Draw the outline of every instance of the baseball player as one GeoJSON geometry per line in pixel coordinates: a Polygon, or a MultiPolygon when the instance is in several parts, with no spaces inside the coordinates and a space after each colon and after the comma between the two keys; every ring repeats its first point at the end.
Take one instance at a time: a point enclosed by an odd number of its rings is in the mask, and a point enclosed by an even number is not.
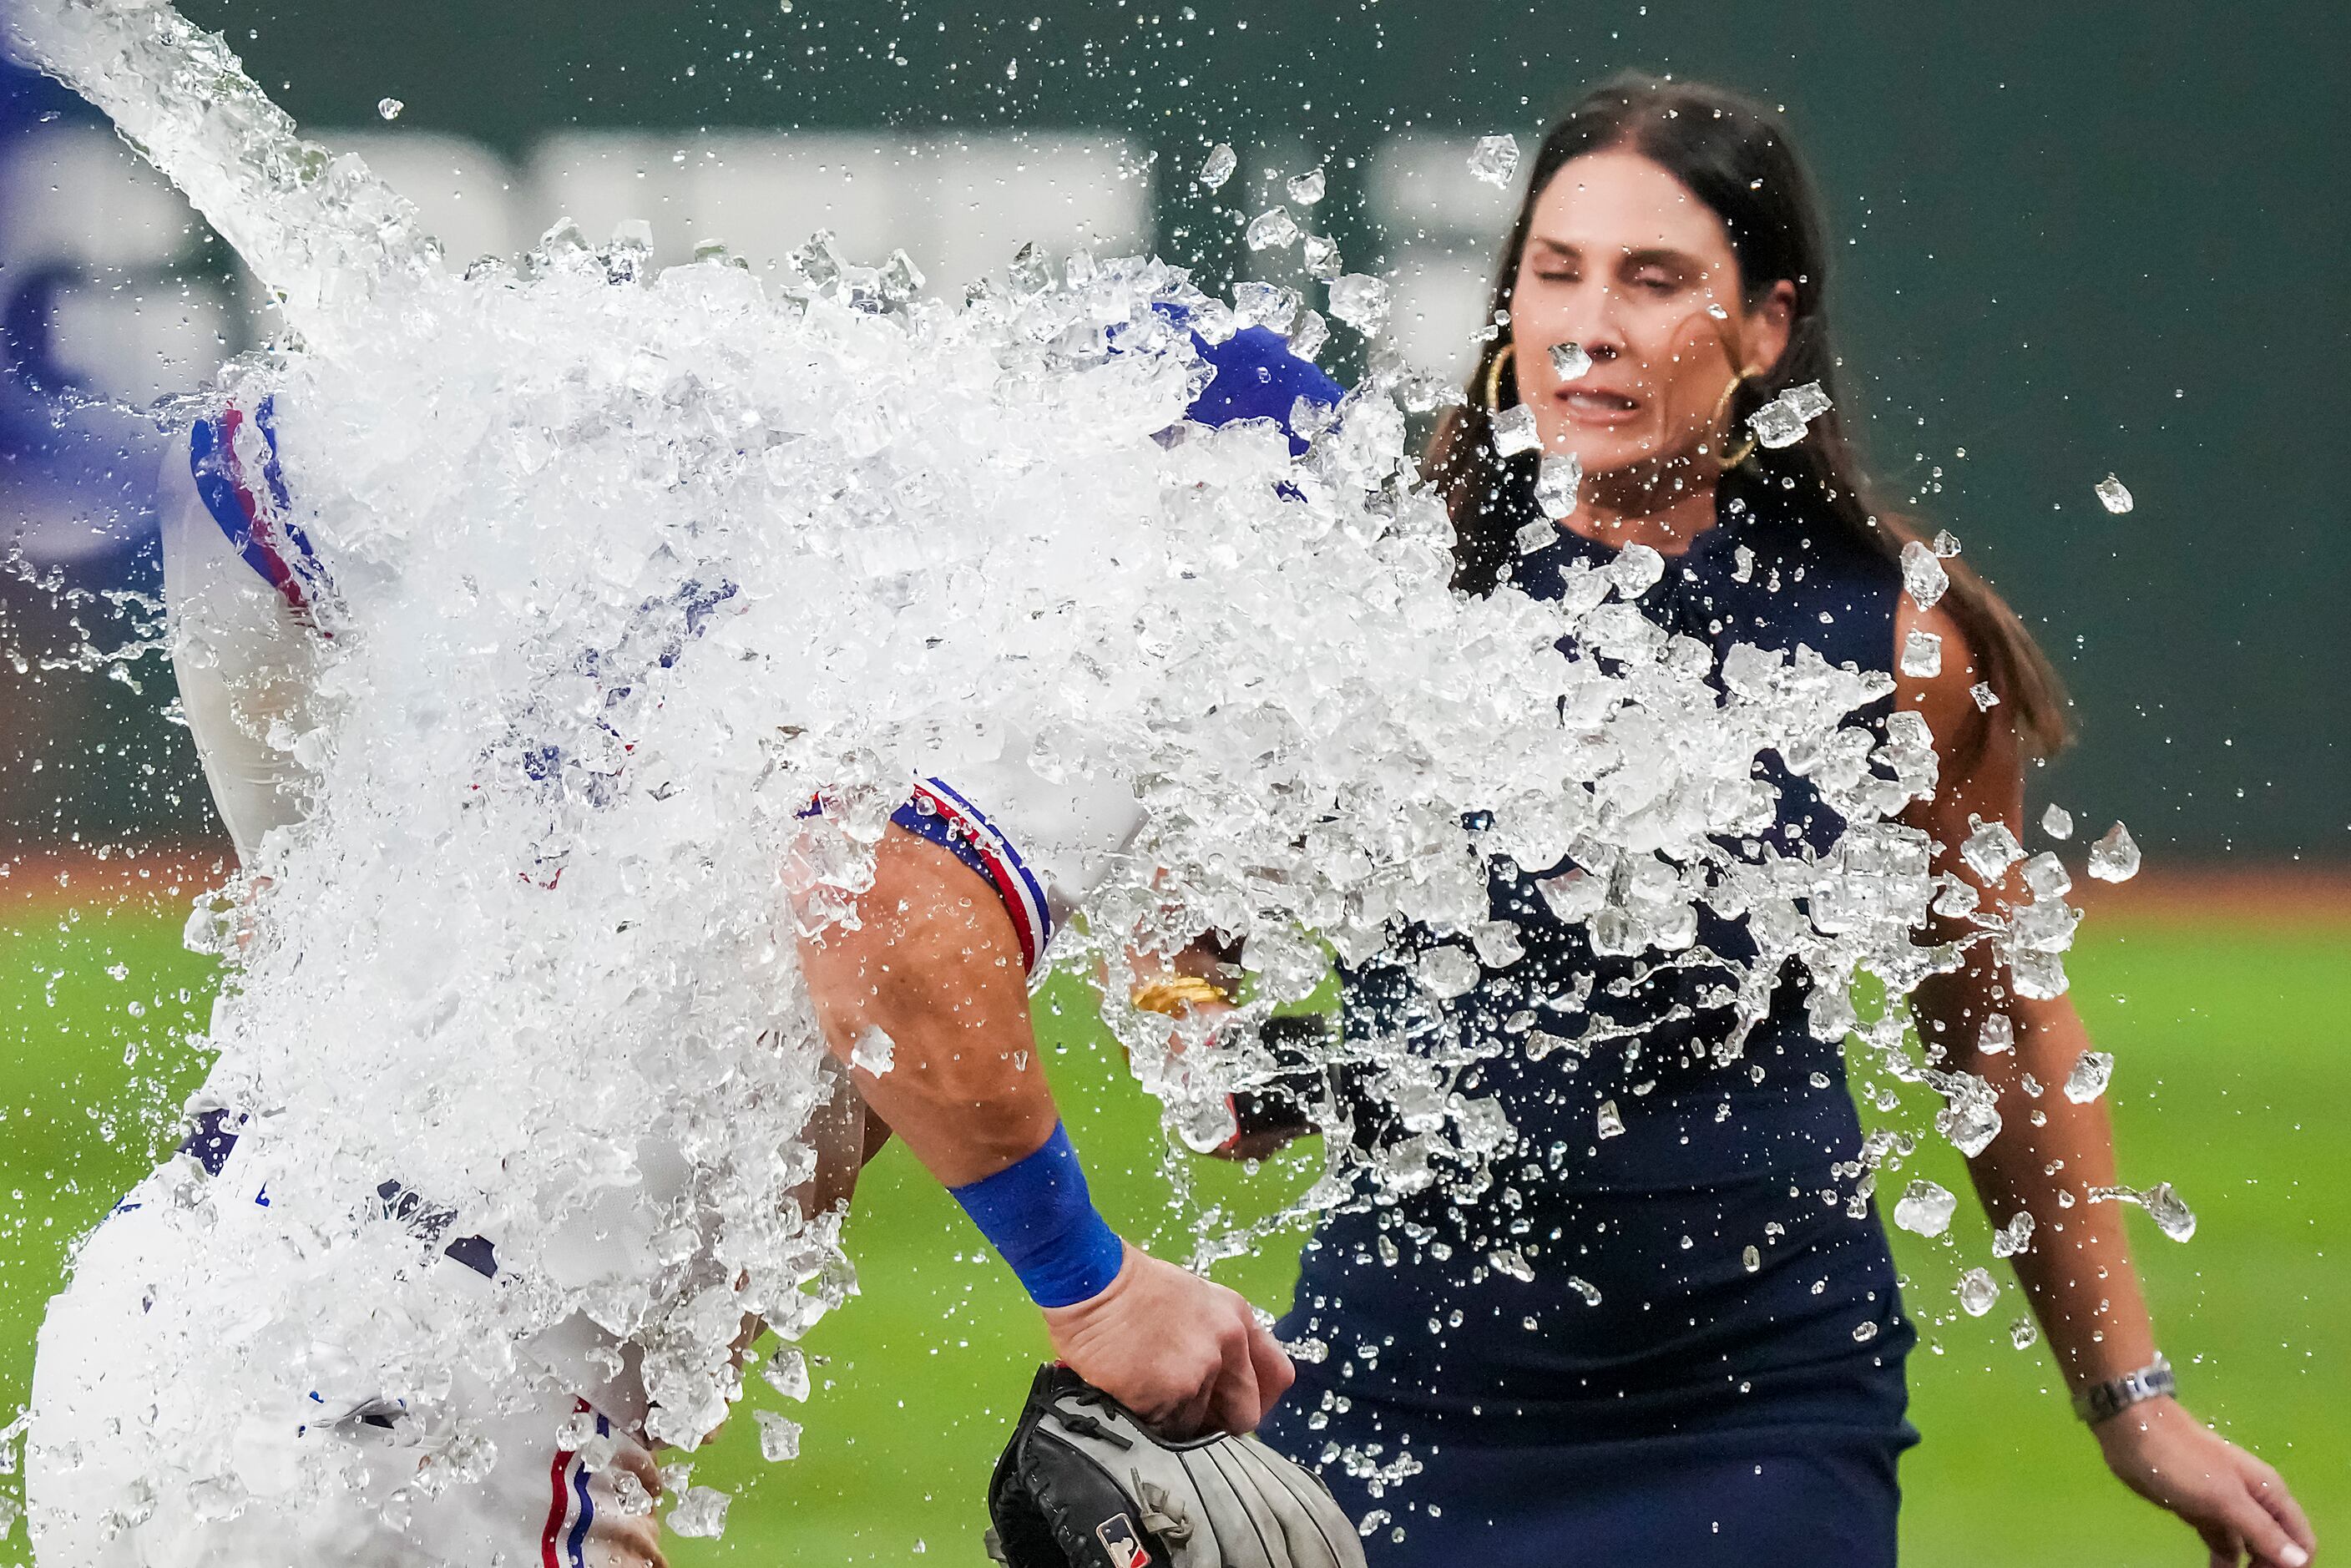
{"type": "MultiPolygon", "coordinates": [[[[952,1193],[1030,1293],[1064,1362],[1133,1410],[1172,1432],[1249,1431],[1290,1382],[1290,1364],[1238,1295],[1125,1244],[1095,1210],[1033,1050],[1027,985],[1054,931],[1140,821],[1139,806],[1117,785],[1048,783],[1011,750],[992,764],[924,780],[891,819],[856,925],[834,925],[802,941],[801,963],[828,1045],[841,1064],[875,1028],[895,1042],[893,1068],[880,1078],[856,1065],[808,1132],[820,1155],[804,1213],[847,1199],[862,1159],[893,1132],[952,1193]]],[[[267,1440],[348,1444],[375,1484],[349,1497],[278,1509],[257,1498],[226,1519],[197,1500],[154,1497],[119,1439],[172,1378],[156,1335],[143,1332],[145,1281],[168,1273],[186,1239],[162,1219],[168,1170],[131,1192],[87,1243],[39,1334],[27,1454],[28,1525],[43,1568],[266,1568],[333,1563],[412,1568],[489,1564],[634,1568],[662,1561],[645,1496],[658,1488],[644,1436],[645,1395],[590,1325],[567,1323],[525,1349],[568,1379],[569,1393],[483,1406],[500,1458],[485,1477],[415,1489],[416,1456],[398,1441],[399,1412],[371,1401],[319,1409],[318,1420],[267,1440]],[[407,1498],[404,1517],[380,1505],[392,1492],[407,1498]]],[[[335,591],[329,564],[293,519],[267,401],[203,419],[167,460],[162,523],[170,643],[183,706],[219,813],[248,865],[266,835],[300,817],[305,782],[299,764],[268,737],[305,731],[321,647],[318,606],[335,591]]],[[[1219,372],[1193,414],[1205,423],[1287,415],[1299,395],[1335,403],[1339,389],[1269,332],[1256,328],[1201,350],[1219,372]]],[[[267,1200],[239,1186],[237,1111],[226,1105],[202,1112],[183,1149],[232,1199],[267,1200]]],[[[496,1275],[495,1239],[455,1234],[438,1266],[462,1290],[496,1275]]],[[[429,1204],[387,1181],[386,1205],[429,1204]]]]}

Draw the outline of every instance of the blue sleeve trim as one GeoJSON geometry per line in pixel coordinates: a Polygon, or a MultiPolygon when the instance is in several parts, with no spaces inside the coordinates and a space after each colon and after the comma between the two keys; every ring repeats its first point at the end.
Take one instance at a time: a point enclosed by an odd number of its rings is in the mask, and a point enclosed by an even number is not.
{"type": "Polygon", "coordinates": [[[1123,1265],[1125,1246],[1092,1205],[1081,1165],[1063,1125],[1059,1124],[1041,1147],[1000,1173],[949,1190],[1040,1307],[1062,1307],[1090,1300],[1110,1286],[1123,1265]]]}

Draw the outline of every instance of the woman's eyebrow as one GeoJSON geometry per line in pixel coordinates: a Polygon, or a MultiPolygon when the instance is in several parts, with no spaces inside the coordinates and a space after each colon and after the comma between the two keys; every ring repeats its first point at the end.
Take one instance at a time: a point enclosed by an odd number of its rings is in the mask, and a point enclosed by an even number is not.
{"type": "Polygon", "coordinates": [[[1573,261],[1581,259],[1581,251],[1577,246],[1557,239],[1538,235],[1531,237],[1529,250],[1549,253],[1545,259],[1573,261]]]}
{"type": "Polygon", "coordinates": [[[1684,274],[1701,274],[1707,270],[1705,262],[1694,255],[1667,246],[1630,247],[1623,253],[1622,267],[1626,270],[1635,270],[1644,267],[1658,267],[1684,274]]]}

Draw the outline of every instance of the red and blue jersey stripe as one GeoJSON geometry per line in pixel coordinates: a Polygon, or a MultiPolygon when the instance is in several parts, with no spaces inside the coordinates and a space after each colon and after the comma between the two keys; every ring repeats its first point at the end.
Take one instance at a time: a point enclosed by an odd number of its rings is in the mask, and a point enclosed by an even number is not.
{"type": "MultiPolygon", "coordinates": [[[[588,1568],[584,1549],[596,1514],[589,1485],[593,1475],[577,1451],[566,1448],[554,1453],[549,1473],[551,1494],[550,1509],[542,1530],[540,1558],[541,1568],[588,1568]]],[[[594,1415],[595,1431],[601,1437],[611,1435],[611,1425],[601,1414],[594,1415]]],[[[576,1412],[588,1414],[591,1407],[583,1400],[576,1401],[576,1412]]]]}
{"type": "Polygon", "coordinates": [[[278,455],[273,398],[263,398],[250,414],[232,402],[218,416],[197,420],[191,432],[191,466],[195,487],[207,510],[241,557],[308,624],[326,585],[325,572],[307,535],[295,520],[278,455]],[[239,437],[248,422],[260,436],[261,461],[256,473],[239,452],[239,437]]]}
{"type": "Polygon", "coordinates": [[[1026,968],[1032,974],[1038,969],[1054,932],[1050,906],[1040,882],[1011,841],[979,809],[942,779],[929,779],[914,788],[911,800],[893,813],[891,821],[949,850],[993,885],[1014,923],[1026,968]]]}

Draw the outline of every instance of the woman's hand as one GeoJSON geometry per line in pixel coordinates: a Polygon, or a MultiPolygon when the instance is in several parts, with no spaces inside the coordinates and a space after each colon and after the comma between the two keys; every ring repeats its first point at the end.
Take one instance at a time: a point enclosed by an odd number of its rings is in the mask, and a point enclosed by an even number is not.
{"type": "Polygon", "coordinates": [[[2275,1469],[2202,1425],[2174,1399],[2166,1397],[2136,1404],[2093,1427],[2109,1468],[2133,1491],[2175,1514],[2195,1530],[2210,1549],[2211,1568],[2237,1568],[2249,1552],[2252,1568],[2301,1568],[2312,1562],[2316,1543],[2310,1524],[2275,1469]]]}

